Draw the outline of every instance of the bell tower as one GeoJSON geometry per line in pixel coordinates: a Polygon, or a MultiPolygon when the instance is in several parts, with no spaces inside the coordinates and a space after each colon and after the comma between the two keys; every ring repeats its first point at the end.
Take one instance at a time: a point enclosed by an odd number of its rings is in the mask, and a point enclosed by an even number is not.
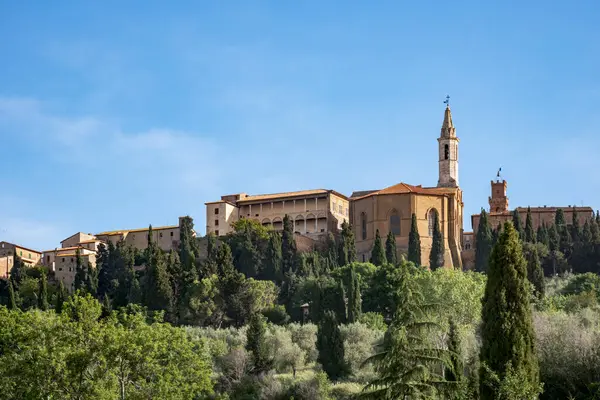
{"type": "Polygon", "coordinates": [[[458,170],[458,146],[459,140],[456,136],[455,128],[453,124],[452,117],[449,105],[449,96],[447,96],[445,101],[446,107],[440,137],[438,138],[439,152],[439,172],[438,187],[459,187],[458,170]]]}
{"type": "Polygon", "coordinates": [[[501,167],[497,174],[496,181],[492,180],[491,183],[491,196],[489,197],[490,213],[504,213],[508,211],[508,207],[507,186],[507,182],[500,177],[501,167]]]}

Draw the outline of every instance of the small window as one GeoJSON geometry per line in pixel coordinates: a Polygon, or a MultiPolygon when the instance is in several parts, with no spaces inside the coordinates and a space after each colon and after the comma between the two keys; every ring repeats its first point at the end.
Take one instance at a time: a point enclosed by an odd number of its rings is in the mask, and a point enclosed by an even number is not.
{"type": "Polygon", "coordinates": [[[259,214],[255,214],[255,217],[259,217],[259,214]]]}
{"type": "Polygon", "coordinates": [[[172,238],[174,234],[171,230],[170,235],[172,238]]]}
{"type": "Polygon", "coordinates": [[[69,268],[69,272],[72,272],[72,268],[70,266],[69,268]]]}
{"type": "Polygon", "coordinates": [[[321,232],[325,232],[325,229],[323,228],[319,231],[321,232]]]}
{"type": "Polygon", "coordinates": [[[449,159],[449,147],[447,143],[444,147],[444,159],[447,160],[449,159]]]}
{"type": "Polygon", "coordinates": [[[362,259],[363,263],[366,262],[366,258],[364,253],[362,256],[362,259]]]}
{"type": "Polygon", "coordinates": [[[214,210],[214,214],[217,215],[219,214],[219,208],[215,208],[214,210]]]}
{"type": "Polygon", "coordinates": [[[132,234],[132,238],[135,239],[135,234],[132,234]]]}
{"type": "Polygon", "coordinates": [[[361,226],[362,240],[366,240],[367,236],[367,226],[366,215],[363,211],[363,213],[361,213],[361,226]]]}
{"type": "Polygon", "coordinates": [[[31,253],[29,253],[29,257],[27,257],[31,259],[32,258],[31,253]]]}
{"type": "Polygon", "coordinates": [[[215,226],[219,226],[219,220],[215,220],[214,223],[215,226]]]}
{"type": "Polygon", "coordinates": [[[218,236],[219,236],[219,230],[215,230],[215,235],[218,236]]]}
{"type": "Polygon", "coordinates": [[[23,252],[21,250],[20,252],[20,256],[23,256],[23,252]]]}
{"type": "Polygon", "coordinates": [[[71,258],[71,263],[75,261],[73,260],[75,259],[71,258]]]}
{"type": "Polygon", "coordinates": [[[161,238],[163,237],[163,233],[161,231],[159,234],[160,239],[161,238]]]}
{"type": "Polygon", "coordinates": [[[50,260],[50,256],[47,256],[47,261],[49,264],[50,260]]]}
{"type": "Polygon", "coordinates": [[[401,225],[400,216],[398,215],[394,212],[394,214],[390,215],[389,224],[390,222],[390,230],[393,234],[397,236],[401,234],[401,225]]]}
{"type": "Polygon", "coordinates": [[[62,262],[65,262],[65,258],[62,258],[62,262]]]}
{"type": "Polygon", "coordinates": [[[61,266],[58,270],[61,271],[63,270],[61,266]]]}
{"type": "Polygon", "coordinates": [[[339,214],[342,214],[343,216],[343,207],[340,203],[339,208],[339,214]]]}

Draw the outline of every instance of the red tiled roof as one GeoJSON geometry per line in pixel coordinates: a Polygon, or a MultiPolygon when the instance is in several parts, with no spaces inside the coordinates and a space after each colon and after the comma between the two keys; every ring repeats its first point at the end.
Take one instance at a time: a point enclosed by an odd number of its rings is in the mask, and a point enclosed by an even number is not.
{"type": "Polygon", "coordinates": [[[420,185],[418,186],[414,186],[401,182],[397,184],[377,191],[373,191],[362,196],[354,198],[354,200],[360,199],[376,195],[399,194],[414,193],[418,194],[431,195],[443,195],[447,194],[452,193],[458,189],[454,188],[425,188],[420,185]]]}

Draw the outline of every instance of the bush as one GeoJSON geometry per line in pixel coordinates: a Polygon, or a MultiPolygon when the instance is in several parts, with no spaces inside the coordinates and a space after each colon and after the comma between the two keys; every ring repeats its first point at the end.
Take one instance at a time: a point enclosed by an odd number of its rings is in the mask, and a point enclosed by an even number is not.
{"type": "Polygon", "coordinates": [[[371,364],[363,366],[364,361],[375,353],[375,346],[381,343],[385,332],[378,330],[374,330],[361,323],[352,323],[354,324],[341,325],[340,330],[344,341],[345,359],[350,368],[351,373],[355,379],[362,382],[366,382],[374,377],[374,370],[371,364]]]}
{"type": "Polygon", "coordinates": [[[298,345],[306,354],[306,359],[305,361],[307,364],[316,362],[318,355],[316,344],[317,326],[313,324],[306,324],[302,325],[295,323],[293,323],[286,326],[286,328],[291,334],[292,341],[298,345]]]}
{"type": "Polygon", "coordinates": [[[287,398],[292,398],[295,400],[329,400],[330,384],[325,373],[321,372],[316,374],[311,378],[307,380],[302,380],[295,383],[293,387],[289,390],[287,398]]]}
{"type": "Polygon", "coordinates": [[[285,307],[282,305],[275,305],[267,309],[262,312],[262,313],[267,319],[270,322],[277,325],[284,325],[290,322],[290,317],[287,313],[285,307]]]}
{"type": "Polygon", "coordinates": [[[386,323],[385,323],[383,315],[379,313],[371,312],[367,312],[362,314],[361,314],[359,318],[359,322],[365,325],[371,329],[385,332],[388,328],[386,323]]]}
{"type": "Polygon", "coordinates": [[[271,326],[266,336],[266,343],[271,359],[274,361],[277,372],[287,372],[291,370],[294,374],[304,364],[307,357],[306,352],[297,344],[292,341],[291,332],[282,327],[276,326],[271,326]]]}

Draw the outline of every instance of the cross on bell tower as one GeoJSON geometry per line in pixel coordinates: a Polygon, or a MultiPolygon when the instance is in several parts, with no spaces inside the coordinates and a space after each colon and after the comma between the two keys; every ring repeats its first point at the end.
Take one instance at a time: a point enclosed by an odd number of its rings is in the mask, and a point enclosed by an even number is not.
{"type": "Polygon", "coordinates": [[[458,146],[459,140],[456,136],[455,128],[453,124],[451,112],[449,104],[450,97],[448,94],[444,102],[446,106],[444,114],[444,118],[441,130],[441,134],[438,139],[439,153],[439,172],[438,187],[459,187],[458,172],[458,146]]]}

